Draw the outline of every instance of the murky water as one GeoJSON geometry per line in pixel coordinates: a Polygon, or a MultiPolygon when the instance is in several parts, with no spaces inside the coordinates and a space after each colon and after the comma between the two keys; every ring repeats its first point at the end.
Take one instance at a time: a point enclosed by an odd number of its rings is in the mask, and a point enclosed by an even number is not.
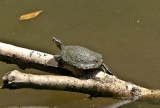
{"type": "MultiPolygon", "coordinates": [[[[160,0],[140,0],[138,1],[132,0],[81,0],[13,0],[0,0],[0,41],[12,44],[19,46],[54,54],[58,54],[60,52],[52,42],[50,37],[54,36],[62,40],[65,45],[80,45],[86,47],[102,54],[105,62],[113,73],[120,78],[137,84],[146,87],[154,89],[160,89],[159,81],[160,82],[160,31],[160,0]],[[19,21],[18,19],[20,15],[35,11],[43,9],[45,11],[35,19],[27,21],[19,21]]],[[[88,99],[89,95],[84,94],[59,91],[26,89],[14,90],[0,90],[0,106],[7,107],[31,106],[44,108],[51,107],[66,107],[72,108],[77,107],[82,108],[87,107],[107,107],[105,106],[121,101],[117,99],[105,98],[93,98],[92,100],[88,99]]],[[[124,107],[143,107],[148,108],[152,107],[156,108],[160,107],[159,103],[152,104],[149,102],[137,102],[123,106],[124,107]]],[[[11,65],[0,62],[0,78],[8,71],[16,69],[21,70],[15,65],[11,65]]],[[[29,69],[22,72],[33,72],[42,73],[42,72],[29,69]]],[[[1,80],[0,84],[2,84],[1,80]]]]}

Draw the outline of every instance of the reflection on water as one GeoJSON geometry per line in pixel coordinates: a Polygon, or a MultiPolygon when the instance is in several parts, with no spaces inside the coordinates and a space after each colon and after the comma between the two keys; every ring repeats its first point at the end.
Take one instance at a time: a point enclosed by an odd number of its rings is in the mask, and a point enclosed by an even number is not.
{"type": "MultiPolygon", "coordinates": [[[[59,51],[50,39],[54,36],[62,40],[65,45],[80,45],[88,48],[103,55],[104,61],[115,75],[123,79],[149,88],[160,89],[159,81],[160,71],[160,35],[160,11],[160,1],[149,0],[133,1],[124,0],[120,1],[102,0],[68,0],[70,1],[62,0],[61,1],[55,0],[28,0],[24,1],[14,0],[1,0],[0,5],[1,16],[0,19],[0,41],[5,42],[19,46],[54,54],[58,54],[59,51]],[[18,19],[20,15],[42,9],[45,11],[37,18],[27,21],[19,21],[18,19]]],[[[21,105],[45,106],[49,105],[53,106],[74,107],[76,106],[81,107],[101,107],[115,103],[119,100],[115,100],[108,98],[96,98],[92,100],[81,101],[84,99],[88,98],[88,95],[83,94],[66,92],[41,90],[41,91],[30,89],[22,89],[20,90],[0,90],[0,105],[12,106],[21,105]]],[[[0,78],[7,72],[14,69],[18,69],[18,67],[14,65],[10,65],[0,62],[0,78]]],[[[159,107],[159,105],[142,102],[135,102],[135,103],[127,105],[127,107],[159,107]]],[[[36,70],[26,70],[23,72],[30,72],[36,70]]]]}

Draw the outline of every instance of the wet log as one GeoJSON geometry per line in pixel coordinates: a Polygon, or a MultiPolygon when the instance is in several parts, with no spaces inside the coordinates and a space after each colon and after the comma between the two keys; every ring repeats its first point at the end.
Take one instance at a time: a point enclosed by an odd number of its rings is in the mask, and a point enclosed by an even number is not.
{"type": "MultiPolygon", "coordinates": [[[[156,90],[148,89],[120,79],[113,75],[107,75],[109,74],[102,72],[104,71],[98,71],[93,74],[93,78],[87,79],[81,78],[77,78],[72,75],[68,76],[54,75],[37,75],[22,73],[16,70],[4,74],[3,79],[3,84],[2,88],[28,88],[43,89],[62,90],[75,92],[79,92],[89,94],[96,97],[98,96],[107,97],[109,96],[112,97],[128,98],[137,97],[137,96],[142,99],[160,99],[160,90],[156,90]]],[[[24,62],[28,64],[30,64],[28,63],[41,64],[37,66],[52,67],[58,67],[57,62],[55,59],[56,56],[33,50],[25,49],[27,48],[22,48],[8,44],[2,43],[0,43],[0,60],[6,62],[19,64],[24,62]],[[17,60],[18,58],[18,62],[14,62],[17,60]]],[[[63,70],[65,74],[65,72],[67,70],[63,70]]],[[[34,66],[31,67],[34,68],[34,66]]]]}

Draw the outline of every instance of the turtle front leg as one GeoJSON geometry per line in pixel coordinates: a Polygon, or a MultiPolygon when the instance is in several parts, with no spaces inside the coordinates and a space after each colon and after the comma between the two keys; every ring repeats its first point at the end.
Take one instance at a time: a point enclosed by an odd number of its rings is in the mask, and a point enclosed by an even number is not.
{"type": "Polygon", "coordinates": [[[102,69],[107,73],[110,75],[114,75],[104,63],[102,65],[102,69]]]}
{"type": "Polygon", "coordinates": [[[61,57],[55,57],[55,59],[58,63],[58,66],[63,66],[62,59],[61,57]]]}

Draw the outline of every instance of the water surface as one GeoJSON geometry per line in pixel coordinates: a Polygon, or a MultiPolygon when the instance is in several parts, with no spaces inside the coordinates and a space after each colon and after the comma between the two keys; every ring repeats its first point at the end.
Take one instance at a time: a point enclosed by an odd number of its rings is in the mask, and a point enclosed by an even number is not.
{"type": "MultiPolygon", "coordinates": [[[[123,0],[119,1],[113,0],[47,0],[28,0],[24,1],[18,0],[0,0],[0,41],[19,46],[37,50],[53,54],[58,54],[59,52],[58,48],[52,43],[51,39],[52,35],[61,40],[66,45],[80,45],[86,47],[102,54],[104,59],[104,62],[117,77],[137,84],[146,87],[154,89],[160,89],[159,81],[160,83],[160,49],[160,0],[141,0],[137,1],[129,0],[123,0]],[[19,16],[31,12],[35,11],[43,9],[44,12],[34,19],[27,21],[18,21],[19,16]]],[[[77,107],[82,108],[87,107],[107,107],[105,106],[121,101],[117,99],[105,98],[93,98],[92,100],[88,99],[89,95],[79,93],[75,93],[60,91],[26,89],[14,90],[0,90],[0,106],[6,107],[15,106],[28,106],[57,107],[72,108],[77,107]]],[[[29,69],[22,71],[15,65],[11,65],[1,62],[0,63],[0,78],[7,72],[16,69],[17,69],[23,72],[30,73],[32,72],[37,74],[46,73],[35,70],[29,69]]],[[[152,107],[156,108],[160,107],[159,103],[141,102],[136,102],[122,107],[143,107],[148,108],[152,107]]],[[[0,84],[2,84],[1,80],[0,84]]]]}

